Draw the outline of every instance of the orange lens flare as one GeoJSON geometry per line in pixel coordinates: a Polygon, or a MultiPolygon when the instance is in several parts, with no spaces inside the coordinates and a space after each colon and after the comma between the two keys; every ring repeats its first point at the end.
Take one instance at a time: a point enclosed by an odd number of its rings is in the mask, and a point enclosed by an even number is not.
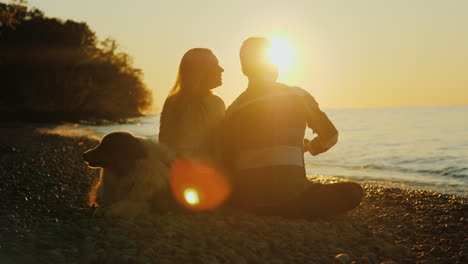
{"type": "Polygon", "coordinates": [[[171,188],[176,200],[187,208],[194,211],[203,211],[217,208],[227,199],[231,191],[229,185],[223,176],[212,166],[207,162],[180,158],[174,162],[171,168],[169,179],[171,188]]]}

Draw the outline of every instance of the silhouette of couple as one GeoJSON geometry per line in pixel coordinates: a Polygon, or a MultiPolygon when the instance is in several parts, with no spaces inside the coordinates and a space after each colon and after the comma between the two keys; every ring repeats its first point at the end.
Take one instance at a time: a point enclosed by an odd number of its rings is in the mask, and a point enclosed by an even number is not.
{"type": "Polygon", "coordinates": [[[351,182],[328,184],[311,183],[307,180],[304,163],[304,151],[315,156],[326,151],[336,144],[338,136],[337,130],[310,94],[301,88],[288,86],[277,82],[278,68],[267,59],[267,50],[271,42],[267,38],[253,37],[244,41],[240,50],[240,58],[243,72],[249,80],[247,89],[226,109],[223,100],[210,91],[222,85],[221,75],[224,70],[211,50],[202,48],[191,49],[182,57],[176,82],[164,104],[160,122],[159,141],[174,149],[180,157],[199,158],[211,160],[228,175],[231,181],[232,193],[228,204],[256,214],[306,218],[336,215],[347,211],[357,206],[363,198],[363,190],[359,184],[351,182]],[[318,136],[311,140],[303,139],[307,126],[318,136]]]}

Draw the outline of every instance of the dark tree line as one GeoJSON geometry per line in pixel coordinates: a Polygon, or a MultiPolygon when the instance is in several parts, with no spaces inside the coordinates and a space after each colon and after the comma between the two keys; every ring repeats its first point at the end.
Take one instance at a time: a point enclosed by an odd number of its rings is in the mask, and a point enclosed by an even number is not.
{"type": "Polygon", "coordinates": [[[0,112],[3,119],[19,119],[39,121],[50,121],[92,119],[104,119],[119,120],[140,115],[151,106],[152,99],[151,93],[142,81],[142,72],[132,66],[132,61],[128,54],[118,51],[117,41],[109,39],[100,42],[86,23],[80,23],[69,20],[65,21],[47,17],[38,9],[27,10],[24,6],[0,4],[0,14],[8,12],[9,16],[0,16],[0,112]]]}

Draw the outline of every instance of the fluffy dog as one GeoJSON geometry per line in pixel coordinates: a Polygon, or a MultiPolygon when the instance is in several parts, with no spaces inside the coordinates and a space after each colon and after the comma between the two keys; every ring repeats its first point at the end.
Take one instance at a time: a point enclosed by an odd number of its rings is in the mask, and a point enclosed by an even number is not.
{"type": "Polygon", "coordinates": [[[83,158],[89,166],[101,168],[101,174],[99,180],[90,193],[90,204],[96,204],[104,207],[107,215],[131,218],[147,214],[154,210],[165,211],[172,209],[175,203],[169,186],[168,177],[171,164],[175,158],[175,154],[164,145],[142,137],[138,137],[128,132],[118,131],[107,134],[103,137],[99,145],[83,154],[83,158]]]}

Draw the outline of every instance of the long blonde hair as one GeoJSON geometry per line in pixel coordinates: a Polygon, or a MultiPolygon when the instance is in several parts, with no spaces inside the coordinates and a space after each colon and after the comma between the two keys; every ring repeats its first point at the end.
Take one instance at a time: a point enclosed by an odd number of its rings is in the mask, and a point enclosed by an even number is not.
{"type": "Polygon", "coordinates": [[[204,90],[204,87],[201,87],[201,83],[204,77],[207,70],[211,65],[210,61],[214,56],[213,52],[209,49],[205,48],[193,48],[186,52],[182,58],[181,62],[179,66],[177,77],[174,85],[169,94],[168,99],[181,95],[199,95],[209,93],[211,92],[208,90],[204,90]]]}
{"type": "Polygon", "coordinates": [[[207,70],[213,65],[211,60],[215,57],[213,53],[210,49],[202,48],[194,48],[186,52],[182,58],[175,83],[164,103],[161,115],[160,124],[159,141],[170,146],[175,146],[180,138],[181,131],[179,129],[181,117],[184,113],[187,107],[200,104],[204,95],[208,95],[212,92],[201,85],[203,80],[206,76],[207,70]]]}

